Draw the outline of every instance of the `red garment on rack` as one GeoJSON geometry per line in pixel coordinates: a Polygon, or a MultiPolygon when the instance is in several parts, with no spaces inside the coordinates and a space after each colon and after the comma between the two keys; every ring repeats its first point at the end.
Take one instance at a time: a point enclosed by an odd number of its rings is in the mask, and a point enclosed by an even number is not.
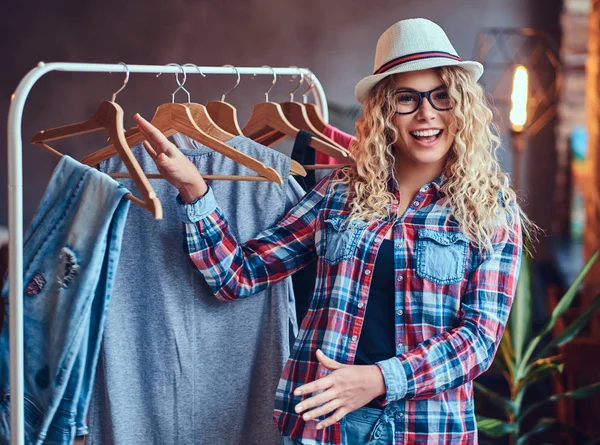
{"type": "MultiPolygon", "coordinates": [[[[337,128],[330,125],[327,125],[324,130],[323,134],[348,150],[353,141],[356,140],[356,137],[344,132],[337,128]]],[[[334,164],[339,164],[340,162],[336,159],[319,152],[316,152],[316,164],[325,164],[329,165],[334,164]]]]}
{"type": "MultiPolygon", "coordinates": [[[[0,292],[3,288],[5,274],[8,272],[9,260],[8,243],[0,248],[0,292]]],[[[2,301],[3,305],[0,309],[0,331],[2,330],[3,326],[5,312],[4,307],[5,302],[2,301]]]]}

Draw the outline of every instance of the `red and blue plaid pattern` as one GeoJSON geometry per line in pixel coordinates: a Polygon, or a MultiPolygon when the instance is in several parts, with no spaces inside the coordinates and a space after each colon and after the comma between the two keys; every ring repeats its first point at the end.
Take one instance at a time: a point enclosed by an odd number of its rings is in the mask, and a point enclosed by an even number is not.
{"type": "MultiPolygon", "coordinates": [[[[357,225],[345,224],[352,194],[343,186],[331,187],[334,174],[322,180],[275,226],[242,245],[238,244],[211,192],[195,203],[181,206],[185,235],[185,247],[194,266],[200,271],[219,299],[234,300],[247,297],[288,276],[312,261],[318,261],[315,294],[281,378],[275,397],[275,422],[283,434],[306,444],[336,445],[341,443],[339,424],[323,430],[316,430],[317,420],[306,422],[293,411],[302,398],[292,395],[295,388],[327,375],[328,371],[319,365],[315,355],[317,348],[341,363],[353,364],[365,313],[373,269],[378,249],[388,230],[392,228],[395,245],[395,302],[397,357],[378,363],[384,375],[387,391],[385,403],[397,403],[400,408],[395,419],[396,444],[470,444],[478,442],[471,381],[490,366],[504,330],[515,290],[522,247],[519,220],[514,222],[517,236],[511,237],[499,229],[493,241],[493,252],[484,254],[467,241],[452,218],[446,221],[448,212],[440,186],[441,178],[422,188],[402,217],[375,220],[357,225]],[[456,278],[426,275],[433,272],[422,268],[422,237],[433,238],[435,249],[443,249],[447,243],[464,243],[464,253],[458,264],[440,264],[440,271],[451,269],[459,272],[456,278]],[[346,230],[342,251],[331,253],[335,243],[332,237],[346,230]]],[[[392,214],[396,215],[400,197],[394,181],[389,182],[397,200],[390,205],[392,214]]],[[[438,250],[440,262],[447,261],[444,250],[438,250]]],[[[437,274],[435,261],[428,266],[437,274]]]]}

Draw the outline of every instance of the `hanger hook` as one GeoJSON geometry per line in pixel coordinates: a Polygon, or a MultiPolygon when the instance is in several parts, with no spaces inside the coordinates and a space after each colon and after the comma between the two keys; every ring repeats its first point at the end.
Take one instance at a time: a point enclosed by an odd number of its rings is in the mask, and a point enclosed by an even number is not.
{"type": "MultiPolygon", "coordinates": [[[[187,79],[187,75],[184,68],[180,65],[175,63],[170,63],[165,66],[175,66],[180,68],[183,75],[183,81],[179,81],[179,73],[175,73],[177,83],[178,87],[172,94],[172,103],[175,103],[175,97],[176,93],[182,90],[187,94],[188,100],[187,104],[191,102],[191,97],[190,93],[184,86],[187,79]]],[[[157,77],[164,73],[158,73],[156,76],[157,77]]]]}
{"type": "MultiPolygon", "coordinates": [[[[294,102],[294,95],[300,88],[303,84],[304,80],[304,73],[302,70],[295,66],[291,66],[290,68],[294,68],[298,69],[298,73],[300,74],[300,81],[298,85],[294,90],[290,92],[290,102],[294,102]]],[[[294,81],[296,76],[297,75],[293,75],[290,80],[290,81],[294,81]]]]}
{"type": "Polygon", "coordinates": [[[273,81],[271,86],[267,92],[265,94],[265,102],[269,102],[269,98],[268,96],[271,91],[274,87],[276,83],[277,79],[277,76],[275,71],[272,67],[265,65],[263,65],[264,68],[268,68],[272,71],[273,77],[273,81]]]}
{"type": "Polygon", "coordinates": [[[111,102],[115,102],[116,98],[116,97],[127,85],[129,80],[130,74],[130,72],[128,66],[124,62],[120,62],[118,63],[122,65],[125,67],[126,73],[125,78],[123,84],[120,89],[113,93],[111,100],[111,102]]]}
{"type": "MultiPolygon", "coordinates": [[[[205,78],[206,76],[200,69],[196,64],[191,63],[187,63],[182,66],[184,67],[191,67],[195,68],[202,77],[205,78]]],[[[190,93],[188,92],[188,103],[192,102],[191,101],[190,97],[190,93]]],[[[187,90],[183,89],[186,91],[187,93],[187,90]]],[[[181,86],[183,87],[182,84],[181,86]]]]}
{"type": "Polygon", "coordinates": [[[230,67],[234,69],[237,76],[237,81],[235,85],[224,93],[222,94],[221,99],[222,102],[225,102],[225,98],[227,94],[228,94],[236,88],[237,88],[240,82],[240,74],[238,69],[232,65],[222,65],[225,67],[230,67]]]}
{"type": "Polygon", "coordinates": [[[180,68],[183,76],[183,80],[181,82],[179,79],[179,75],[180,74],[176,73],[176,81],[178,85],[178,87],[172,94],[172,103],[175,103],[175,96],[178,91],[183,90],[187,95],[188,99],[187,103],[191,103],[191,97],[190,93],[184,86],[187,80],[187,73],[186,73],[184,68],[180,65],[175,63],[171,63],[166,66],[176,66],[180,68]]]}
{"type": "Polygon", "coordinates": [[[308,103],[307,96],[311,93],[313,89],[314,83],[312,79],[312,76],[308,76],[308,83],[309,85],[306,91],[303,93],[302,94],[303,99],[303,103],[308,103]]]}
{"type": "Polygon", "coordinates": [[[200,69],[196,64],[191,63],[187,63],[183,65],[183,67],[187,67],[187,66],[195,68],[202,77],[205,78],[206,76],[200,69]]]}
{"type": "MultiPolygon", "coordinates": [[[[179,79],[179,73],[176,73],[176,81],[179,86],[182,86],[186,81],[186,74],[184,71],[184,79],[183,84],[179,79]]],[[[170,63],[165,66],[176,66],[181,68],[182,67],[178,64],[174,63],[170,63]]],[[[155,75],[158,77],[162,75],[163,73],[161,72],[155,75]]]]}

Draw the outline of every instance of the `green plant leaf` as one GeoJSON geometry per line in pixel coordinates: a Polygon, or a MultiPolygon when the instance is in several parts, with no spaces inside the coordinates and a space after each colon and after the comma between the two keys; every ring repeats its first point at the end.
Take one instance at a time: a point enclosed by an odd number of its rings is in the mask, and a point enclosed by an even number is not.
{"type": "Polygon", "coordinates": [[[535,349],[541,340],[547,333],[551,331],[557,320],[569,308],[573,301],[582,282],[589,271],[600,254],[600,249],[591,257],[567,291],[555,307],[549,320],[539,334],[531,340],[521,362],[518,367],[516,374],[516,379],[520,380],[523,376],[527,364],[535,349]]]}
{"type": "Polygon", "coordinates": [[[550,319],[538,337],[542,337],[550,332],[559,317],[562,316],[571,305],[577,293],[582,282],[600,254],[598,250],[590,259],[581,271],[575,280],[553,310],[550,319]]]}
{"type": "Polygon", "coordinates": [[[552,351],[553,348],[561,346],[569,342],[586,326],[594,312],[600,307],[600,295],[598,295],[589,307],[581,314],[567,327],[564,330],[560,335],[552,339],[535,357],[543,357],[552,351]]]}
{"type": "Polygon", "coordinates": [[[508,327],[510,331],[514,353],[515,362],[519,364],[523,356],[524,349],[529,339],[530,334],[532,311],[531,274],[531,259],[524,254],[521,265],[516,292],[508,321],[508,327]]]}
{"type": "Polygon", "coordinates": [[[533,436],[542,432],[546,430],[557,423],[556,419],[545,418],[541,418],[535,426],[529,431],[521,436],[517,441],[517,445],[522,445],[526,444],[529,439],[533,436]]]}
{"type": "Polygon", "coordinates": [[[482,433],[491,437],[501,437],[516,431],[516,425],[498,419],[488,418],[480,416],[477,416],[477,424],[478,430],[482,433]]]}
{"type": "Polygon", "coordinates": [[[582,399],[590,397],[600,392],[600,382],[598,382],[593,384],[573,390],[563,394],[559,394],[552,396],[552,398],[556,397],[555,401],[556,400],[566,397],[576,399],[582,399]]]}
{"type": "Polygon", "coordinates": [[[553,363],[559,364],[566,358],[566,354],[557,354],[557,355],[541,358],[532,363],[531,367],[537,366],[542,364],[546,364],[553,363]]]}
{"type": "Polygon", "coordinates": [[[505,330],[504,334],[501,340],[499,348],[499,354],[496,354],[494,361],[494,364],[504,371],[507,372],[511,379],[514,379],[514,368],[515,364],[514,359],[514,354],[512,348],[510,337],[510,330],[505,330]]]}
{"type": "Polygon", "coordinates": [[[530,370],[523,380],[518,383],[514,391],[517,392],[525,390],[529,385],[547,377],[555,372],[562,373],[565,364],[545,363],[541,363],[530,370]]]}
{"type": "Polygon", "coordinates": [[[598,393],[600,393],[600,382],[599,382],[564,393],[560,394],[556,394],[544,400],[531,405],[524,409],[520,416],[518,418],[517,423],[519,423],[530,413],[541,406],[547,403],[554,402],[563,398],[584,399],[593,396],[598,393]]]}
{"type": "Polygon", "coordinates": [[[475,390],[477,391],[489,399],[491,403],[503,410],[507,415],[507,416],[517,414],[514,406],[508,398],[504,397],[497,393],[493,391],[488,389],[484,386],[476,381],[473,382],[475,390]]]}

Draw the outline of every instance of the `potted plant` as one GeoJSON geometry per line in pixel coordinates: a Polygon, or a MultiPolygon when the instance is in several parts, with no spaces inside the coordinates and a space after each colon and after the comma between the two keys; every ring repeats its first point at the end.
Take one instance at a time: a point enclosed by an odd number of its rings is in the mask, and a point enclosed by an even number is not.
{"type": "MultiPolygon", "coordinates": [[[[474,383],[476,391],[501,410],[504,418],[477,417],[479,433],[492,437],[509,436],[511,445],[526,445],[532,437],[554,426],[561,426],[568,430],[569,425],[561,425],[557,419],[543,418],[534,426],[525,432],[523,423],[527,416],[546,404],[553,403],[564,398],[580,399],[592,396],[600,392],[600,382],[560,394],[553,394],[543,400],[525,404],[524,397],[527,389],[533,384],[549,377],[554,373],[561,373],[564,367],[563,356],[554,354],[556,348],[569,343],[586,325],[596,309],[600,306],[600,295],[569,325],[560,334],[553,337],[543,346],[542,341],[553,328],[557,321],[570,307],[583,280],[600,254],[599,250],[590,259],[553,310],[549,319],[539,333],[534,337],[530,331],[532,323],[532,299],[530,287],[530,260],[524,257],[514,302],[504,335],[495,358],[494,363],[501,371],[508,384],[510,395],[505,397],[487,388],[478,382],[474,383]]],[[[600,443],[593,440],[587,443],[600,443]]]]}

